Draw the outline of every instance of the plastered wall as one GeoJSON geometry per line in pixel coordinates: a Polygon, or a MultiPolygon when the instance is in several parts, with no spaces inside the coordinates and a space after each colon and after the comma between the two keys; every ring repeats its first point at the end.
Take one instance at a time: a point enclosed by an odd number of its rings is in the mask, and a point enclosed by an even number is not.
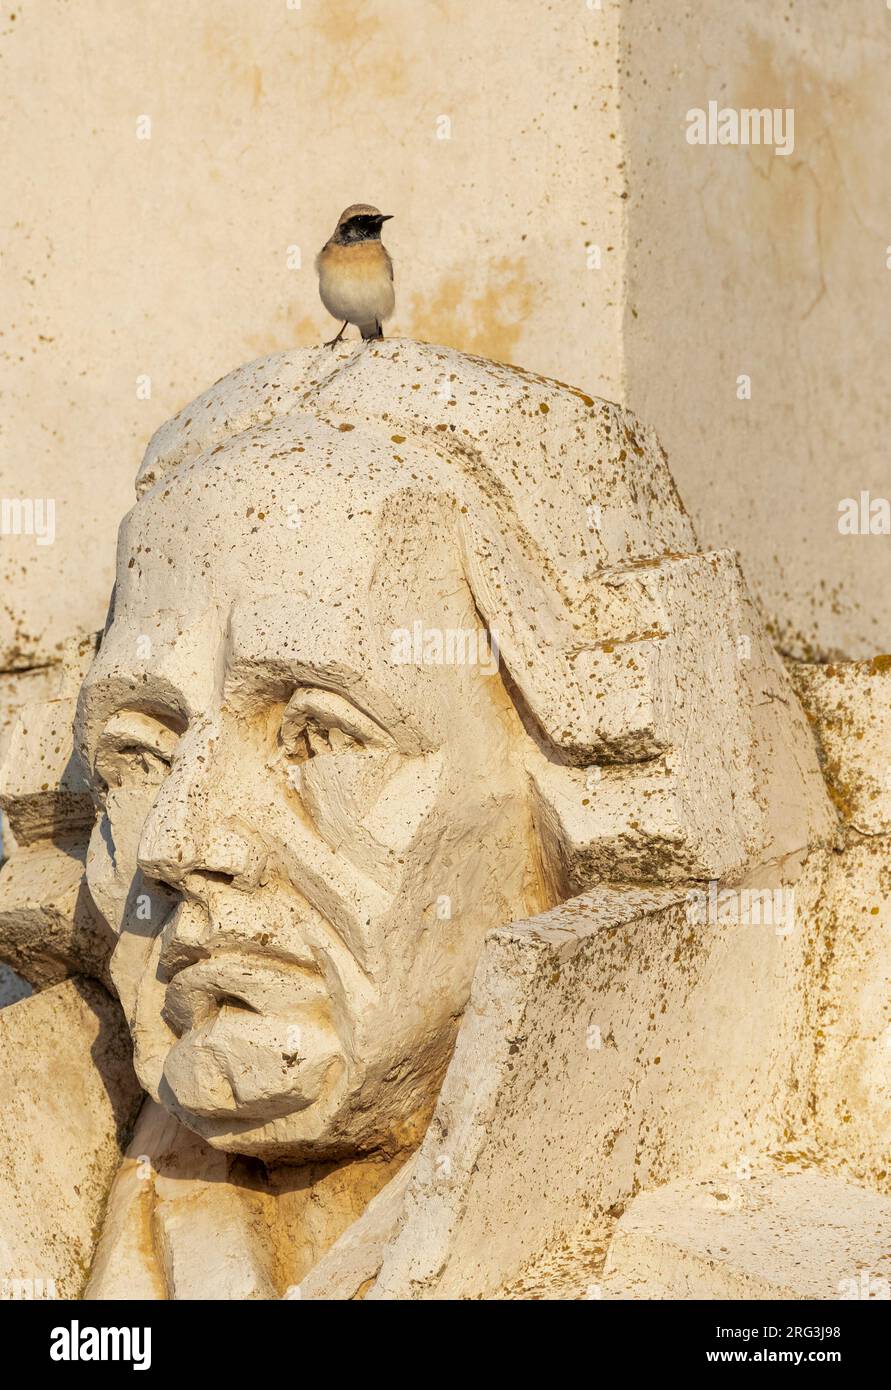
{"type": "Polygon", "coordinates": [[[31,535],[0,537],[0,669],[51,659],[73,626],[101,624],[110,587],[116,526],[133,499],[133,480],[147,440],[159,423],[238,363],[290,346],[317,343],[336,329],[319,302],[313,261],[344,205],[367,199],[394,215],[386,236],[396,264],[397,313],[387,330],[511,360],[616,397],[620,388],[622,174],[616,107],[617,14],[589,12],[584,3],[448,0],[287,0],[79,0],[13,0],[0,25],[5,82],[3,143],[11,169],[6,183],[2,381],[5,435],[0,495],[55,500],[55,542],[41,547],[31,535]],[[586,243],[594,234],[603,247],[601,272],[589,271],[586,243]]]}
{"type": "Polygon", "coordinates": [[[627,404],[657,428],[703,542],[739,548],[750,585],[760,597],[782,649],[807,660],[871,656],[891,648],[891,534],[876,529],[891,511],[887,376],[891,325],[891,253],[888,74],[891,67],[891,9],[870,0],[789,0],[735,4],[722,0],[629,0],[622,5],[621,104],[628,179],[627,303],[623,327],[627,404]],[[794,142],[788,155],[761,145],[690,145],[685,114],[710,102],[734,110],[791,110],[794,142]],[[852,535],[839,531],[843,499],[857,500],[858,524],[852,535]],[[869,493],[866,514],[873,531],[860,525],[861,493],[869,493]]]}
{"type": "Polygon", "coordinates": [[[889,646],[891,536],[838,533],[840,500],[891,495],[884,422],[890,298],[886,79],[891,48],[891,11],[868,0],[682,4],[653,0],[239,0],[183,4],[176,0],[14,0],[0,21],[4,143],[1,496],[8,508],[0,534],[0,673],[46,665],[70,631],[101,625],[110,586],[114,538],[146,440],[165,418],[235,364],[276,349],[319,341],[333,326],[318,301],[312,260],[346,202],[368,198],[395,216],[386,233],[396,263],[397,313],[388,330],[520,363],[627,403],[658,430],[704,543],[736,546],[782,648],[801,657],[868,656],[889,646]],[[714,99],[724,105],[795,108],[795,149],[784,158],[765,148],[689,145],[685,113],[714,99]],[[750,398],[738,398],[740,376],[750,378],[750,398]]]}

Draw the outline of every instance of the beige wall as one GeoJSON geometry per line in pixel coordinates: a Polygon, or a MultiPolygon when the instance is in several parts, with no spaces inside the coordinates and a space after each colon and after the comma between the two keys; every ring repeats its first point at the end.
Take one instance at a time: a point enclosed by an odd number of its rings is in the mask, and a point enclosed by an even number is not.
{"type": "Polygon", "coordinates": [[[630,2],[623,5],[622,112],[629,173],[628,311],[624,323],[627,403],[656,426],[704,543],[737,547],[784,650],[809,659],[866,656],[891,649],[891,535],[840,535],[838,503],[865,490],[891,500],[888,436],[888,373],[891,342],[891,271],[886,267],[891,186],[891,11],[879,0],[751,0],[743,5],[720,0],[630,2]],[[789,157],[762,148],[691,146],[686,142],[686,112],[713,99],[731,107],[794,108],[795,145],[789,157]],[[751,375],[751,400],[737,400],[737,376],[751,375]]]}
{"type": "Polygon", "coordinates": [[[147,438],[161,421],[235,364],[275,349],[318,341],[333,327],[318,301],[312,260],[343,204],[367,198],[397,215],[386,236],[397,265],[397,313],[389,330],[515,361],[627,403],[656,425],[705,542],[737,546],[785,648],[800,654],[864,656],[889,646],[891,537],[838,535],[837,502],[847,495],[891,493],[883,436],[889,311],[887,116],[882,93],[891,54],[891,12],[869,0],[746,3],[588,0],[336,0],[190,0],[23,0],[0,19],[5,161],[1,497],[56,499],[56,543],[37,547],[34,536],[0,536],[0,672],[53,660],[65,635],[101,624],[111,581],[113,536],[147,438]],[[796,152],[787,160],[757,149],[689,147],[684,138],[685,111],[712,98],[729,103],[796,107],[796,152]],[[752,375],[752,401],[736,400],[736,376],[752,375]],[[602,269],[589,269],[586,242],[601,247],[602,269]],[[137,118],[151,116],[151,139],[137,140],[137,118]],[[440,116],[451,118],[451,139],[436,139],[440,116]],[[151,398],[137,398],[139,377],[151,377],[151,398]],[[287,268],[291,245],[301,249],[302,269],[287,268]]]}
{"type": "Polygon", "coordinates": [[[50,656],[75,623],[100,625],[110,586],[115,525],[133,500],[133,478],[148,436],[170,414],[236,364],[277,349],[320,341],[335,328],[319,303],[313,260],[345,204],[368,199],[396,215],[386,233],[396,264],[397,314],[388,329],[527,365],[615,397],[619,389],[621,182],[615,104],[616,18],[561,0],[305,0],[297,11],[281,0],[39,0],[0,22],[6,81],[3,145],[13,165],[6,202],[6,350],[2,384],[7,403],[2,495],[56,498],[57,542],[44,548],[24,536],[1,539],[0,668],[50,656]],[[594,230],[604,247],[604,271],[588,272],[584,245],[594,230]],[[136,140],[138,116],[152,118],[151,140],[136,140]],[[151,376],[151,400],[137,400],[136,381],[151,376]],[[287,268],[288,247],[301,247],[302,270],[287,268]],[[451,117],[451,139],[437,139],[439,116],[451,117]]]}

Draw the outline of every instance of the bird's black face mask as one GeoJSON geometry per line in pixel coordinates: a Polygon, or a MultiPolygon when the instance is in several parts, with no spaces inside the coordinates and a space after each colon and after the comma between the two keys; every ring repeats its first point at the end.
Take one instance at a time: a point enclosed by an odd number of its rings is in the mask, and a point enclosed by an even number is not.
{"type": "Polygon", "coordinates": [[[344,243],[352,243],[367,240],[380,239],[381,228],[384,218],[362,214],[353,217],[340,228],[338,240],[344,243]]]}

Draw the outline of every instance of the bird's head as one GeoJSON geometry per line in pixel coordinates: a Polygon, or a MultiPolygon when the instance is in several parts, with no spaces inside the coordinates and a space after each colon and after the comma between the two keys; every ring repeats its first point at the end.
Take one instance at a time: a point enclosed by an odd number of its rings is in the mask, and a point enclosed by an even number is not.
{"type": "Polygon", "coordinates": [[[392,216],[383,214],[372,205],[354,204],[345,209],[338,220],[333,239],[340,244],[348,244],[361,241],[380,239],[382,224],[392,216]]]}

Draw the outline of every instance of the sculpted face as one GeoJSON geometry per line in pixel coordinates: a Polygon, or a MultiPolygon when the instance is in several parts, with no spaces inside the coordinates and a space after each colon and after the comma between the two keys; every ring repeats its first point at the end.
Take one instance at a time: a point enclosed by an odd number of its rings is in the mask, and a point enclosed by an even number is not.
{"type": "Polygon", "coordinates": [[[411,1142],[426,1123],[486,930],[544,906],[521,757],[522,729],[499,676],[471,660],[395,661],[394,633],[421,621],[426,631],[477,633],[481,623],[459,564],[448,508],[419,491],[393,489],[393,450],[369,445],[361,474],[339,462],[333,427],[306,417],[301,429],[265,430],[261,454],[248,433],[174,472],[144,497],[122,526],[112,622],[81,695],[78,730],[100,808],[87,862],[90,892],[119,937],[111,969],[133,1032],[137,1071],[148,1092],[219,1148],[271,1157],[335,1156],[411,1142]],[[304,450],[319,463],[294,477],[304,450]]]}
{"type": "Polygon", "coordinates": [[[108,629],[80,695],[76,735],[99,810],[86,863],[89,891],[119,939],[110,969],[133,1035],[136,1069],[147,1091],[212,1144],[232,1152],[298,1160],[395,1151],[418,1139],[435,1101],[485,933],[601,884],[736,882],[756,850],[766,864],[812,839],[809,805],[826,802],[805,721],[788,725],[784,677],[766,640],[743,662],[729,634],[757,629],[732,555],[701,555],[658,444],[624,410],[554,381],[433,346],[398,339],[333,353],[299,348],[238,368],[161,428],[149,445],[137,484],[143,495],[121,528],[117,580],[108,629]],[[486,625],[497,631],[501,670],[478,640],[486,625]]]}

